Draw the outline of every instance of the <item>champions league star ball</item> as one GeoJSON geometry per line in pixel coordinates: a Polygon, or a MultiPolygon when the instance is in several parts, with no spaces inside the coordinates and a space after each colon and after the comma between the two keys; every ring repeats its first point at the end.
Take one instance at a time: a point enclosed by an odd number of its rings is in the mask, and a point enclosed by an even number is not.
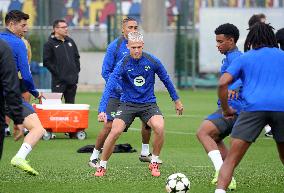
{"type": "Polygon", "coordinates": [[[190,188],[190,182],[189,180],[184,174],[180,173],[176,173],[171,175],[167,178],[166,185],[166,191],[169,193],[188,193],[190,188]]]}

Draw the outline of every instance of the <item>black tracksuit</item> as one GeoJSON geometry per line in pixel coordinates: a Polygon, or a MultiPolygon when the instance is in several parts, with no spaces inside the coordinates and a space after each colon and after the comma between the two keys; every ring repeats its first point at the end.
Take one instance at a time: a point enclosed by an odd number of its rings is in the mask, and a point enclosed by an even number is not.
{"type": "Polygon", "coordinates": [[[2,40],[0,40],[0,160],[2,155],[3,145],[6,124],[5,123],[5,113],[6,115],[5,106],[6,103],[6,110],[9,110],[9,114],[10,118],[14,121],[14,124],[22,124],[23,122],[22,109],[22,105],[21,107],[22,102],[20,90],[19,85],[19,81],[15,63],[12,54],[12,52],[7,44],[2,40]]]}
{"type": "Polygon", "coordinates": [[[66,103],[75,103],[75,98],[78,80],[80,69],[80,63],[79,59],[80,59],[79,53],[76,45],[74,41],[69,37],[65,37],[65,41],[60,40],[55,37],[54,34],[51,34],[47,42],[45,43],[43,53],[43,65],[51,72],[52,76],[52,92],[62,92],[66,103]]]}

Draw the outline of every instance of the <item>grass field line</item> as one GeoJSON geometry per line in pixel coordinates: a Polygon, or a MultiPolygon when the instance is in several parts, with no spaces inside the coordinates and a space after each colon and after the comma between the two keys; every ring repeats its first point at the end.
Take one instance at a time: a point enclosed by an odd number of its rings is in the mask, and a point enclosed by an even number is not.
{"type": "MultiPolygon", "coordinates": [[[[177,131],[173,131],[165,130],[165,133],[173,134],[188,135],[196,135],[196,133],[192,132],[187,132],[177,131]]],[[[267,140],[273,140],[273,138],[267,137],[263,137],[261,136],[256,139],[267,140]]],[[[140,133],[141,129],[142,128],[136,128],[130,127],[129,130],[134,131],[139,131],[140,133]]]]}

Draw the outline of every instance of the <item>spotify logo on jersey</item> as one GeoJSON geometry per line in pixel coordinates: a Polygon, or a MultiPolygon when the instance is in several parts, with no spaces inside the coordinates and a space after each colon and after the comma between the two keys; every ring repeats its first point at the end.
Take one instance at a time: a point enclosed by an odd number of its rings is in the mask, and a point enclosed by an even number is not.
{"type": "Polygon", "coordinates": [[[135,86],[139,86],[139,87],[144,85],[145,83],[145,78],[144,80],[143,76],[139,76],[134,79],[134,84],[135,86]]]}

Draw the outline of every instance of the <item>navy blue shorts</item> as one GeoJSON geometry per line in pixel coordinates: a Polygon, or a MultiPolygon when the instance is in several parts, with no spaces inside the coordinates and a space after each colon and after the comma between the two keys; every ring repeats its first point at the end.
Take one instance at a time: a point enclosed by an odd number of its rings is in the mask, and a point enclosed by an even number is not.
{"type": "Polygon", "coordinates": [[[226,137],[231,134],[232,130],[233,127],[236,121],[238,116],[236,114],[233,118],[225,119],[222,113],[222,109],[218,109],[218,110],[208,116],[205,120],[209,120],[210,121],[216,126],[220,133],[219,135],[220,139],[224,139],[226,137]]]}

